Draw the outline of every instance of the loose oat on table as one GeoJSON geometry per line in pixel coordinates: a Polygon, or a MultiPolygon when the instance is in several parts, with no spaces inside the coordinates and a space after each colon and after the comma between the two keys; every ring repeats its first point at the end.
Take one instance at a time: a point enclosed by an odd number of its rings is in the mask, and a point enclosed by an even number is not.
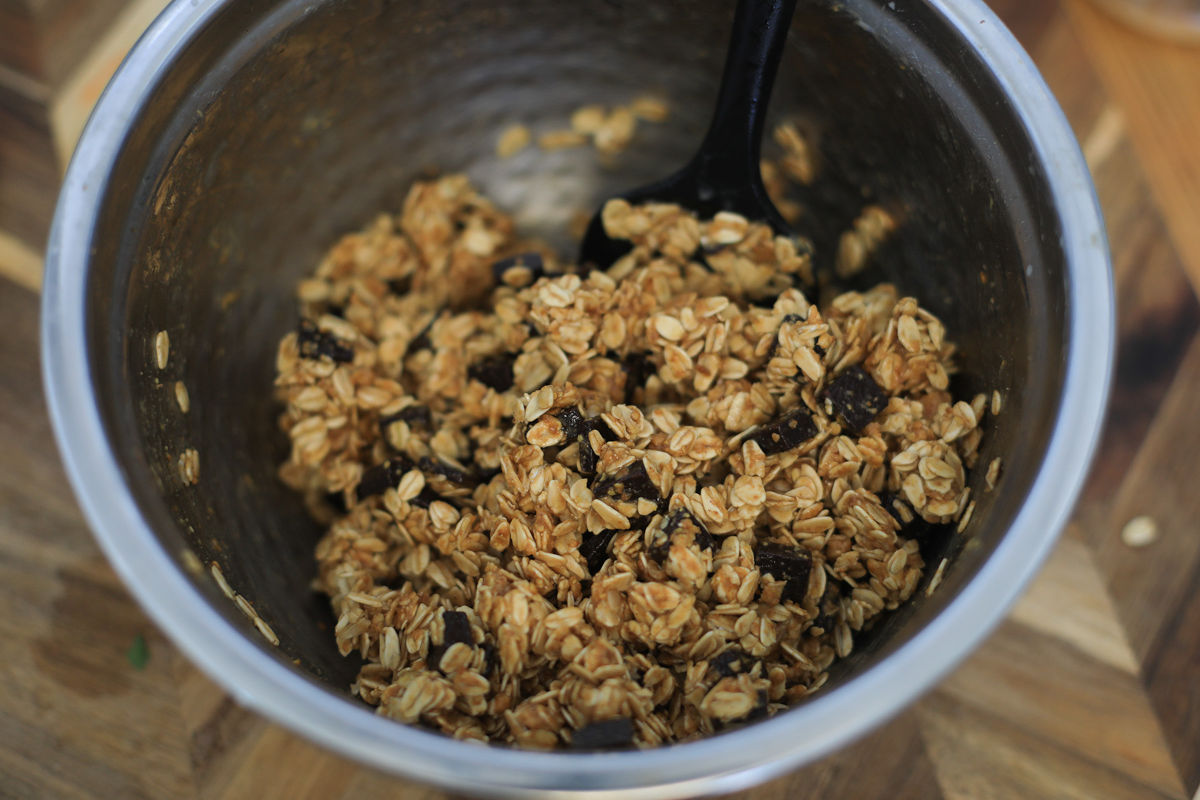
{"type": "Polygon", "coordinates": [[[1154,518],[1146,515],[1139,515],[1129,520],[1122,528],[1121,537],[1123,543],[1132,548],[1139,548],[1148,546],[1157,540],[1159,533],[1158,525],[1154,518]]]}
{"type": "Polygon", "coordinates": [[[629,239],[632,250],[604,272],[579,270],[516,232],[511,221],[459,175],[413,185],[401,211],[337,242],[298,292],[304,322],[279,343],[276,380],[292,450],[279,473],[328,527],[316,550],[318,588],[332,599],[337,647],[366,659],[352,690],[381,714],[462,737],[537,748],[647,746],[695,738],[782,710],[824,685],[834,659],[850,654],[860,633],[913,595],[925,571],[921,539],[969,517],[967,470],[979,447],[979,412],[949,392],[954,350],[939,319],[888,285],[841,294],[820,309],[804,294],[813,272],[808,245],[728,213],[704,221],[673,205],[608,202],[601,216],[609,236],[629,239]]]}

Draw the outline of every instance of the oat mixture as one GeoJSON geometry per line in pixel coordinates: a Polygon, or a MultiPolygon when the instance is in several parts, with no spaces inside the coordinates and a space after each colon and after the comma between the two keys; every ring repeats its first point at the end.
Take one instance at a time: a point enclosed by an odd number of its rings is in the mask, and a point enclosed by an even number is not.
{"type": "Polygon", "coordinates": [[[783,709],[822,686],[832,661],[851,653],[857,633],[913,595],[926,568],[919,544],[931,531],[950,530],[969,504],[965,469],[974,464],[987,397],[958,402],[947,391],[953,349],[939,320],[888,285],[840,295],[819,310],[799,287],[812,282],[807,246],[729,213],[704,222],[676,206],[609,201],[602,214],[609,235],[629,239],[633,249],[607,271],[581,272],[515,231],[513,223],[458,175],[414,185],[398,217],[385,216],[339,242],[298,290],[304,322],[279,344],[277,384],[286,407],[280,421],[293,446],[281,474],[329,527],[317,548],[317,587],[333,601],[337,646],[366,660],[352,690],[386,716],[464,737],[538,748],[640,746],[688,740],[783,709]]]}

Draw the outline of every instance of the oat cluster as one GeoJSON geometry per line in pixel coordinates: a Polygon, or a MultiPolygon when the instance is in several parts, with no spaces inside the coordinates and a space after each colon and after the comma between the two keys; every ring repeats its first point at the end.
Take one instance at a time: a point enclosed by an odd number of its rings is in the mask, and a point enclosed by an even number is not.
{"type": "Polygon", "coordinates": [[[834,660],[851,652],[857,634],[910,597],[924,574],[921,538],[959,519],[967,505],[966,470],[974,462],[986,398],[958,402],[947,392],[953,349],[939,320],[888,285],[840,295],[819,310],[800,289],[812,279],[806,244],[725,212],[706,222],[675,206],[608,202],[602,216],[609,235],[630,240],[631,251],[606,271],[581,272],[516,234],[512,223],[458,175],[414,185],[401,212],[339,241],[299,290],[303,322],[279,344],[277,380],[291,452],[280,473],[329,527],[317,548],[317,588],[332,598],[337,646],[366,660],[352,690],[386,716],[464,737],[538,748],[640,746],[687,740],[779,711],[821,687],[834,660]]]}

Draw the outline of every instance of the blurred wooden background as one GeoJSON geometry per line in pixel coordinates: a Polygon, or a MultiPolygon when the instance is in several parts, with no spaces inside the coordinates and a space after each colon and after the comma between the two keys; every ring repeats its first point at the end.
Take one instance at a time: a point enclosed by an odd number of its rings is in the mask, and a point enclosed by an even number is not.
{"type": "MultiPolygon", "coordinates": [[[[994,0],[993,6],[1029,50],[1065,109],[1096,177],[1114,252],[1121,321],[1118,374],[1105,441],[1083,502],[1051,561],[1012,615],[984,647],[929,696],[868,738],[817,764],[745,795],[751,798],[1200,798],[1200,493],[1193,488],[1200,449],[1200,306],[1200,52],[1142,36],[1117,24],[1083,0],[994,0]],[[1129,519],[1149,515],[1155,541],[1133,548],[1121,539],[1129,519]]],[[[42,252],[60,176],[91,105],[121,57],[164,0],[0,0],[0,317],[10,322],[0,340],[0,648],[0,798],[439,798],[440,793],[364,769],[316,748],[238,706],[180,656],[144,616],[105,563],[80,517],[60,467],[42,401],[37,359],[37,308],[42,252]],[[143,639],[149,656],[140,670],[128,650],[143,639]]]]}

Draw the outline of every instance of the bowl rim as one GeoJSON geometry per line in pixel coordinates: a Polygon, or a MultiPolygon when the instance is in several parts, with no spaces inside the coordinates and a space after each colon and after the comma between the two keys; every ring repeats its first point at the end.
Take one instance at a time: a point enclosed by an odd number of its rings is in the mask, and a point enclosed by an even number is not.
{"type": "Polygon", "coordinates": [[[929,4],[975,51],[1013,104],[1044,170],[1059,218],[1068,268],[1069,313],[1065,375],[1058,412],[1043,461],[1026,500],[991,556],[944,610],[888,658],[827,694],[817,696],[796,711],[717,737],[653,750],[597,754],[543,753],[481,746],[398,724],[324,689],[262,650],[215,609],[156,539],[124,482],[98,410],[88,364],[85,294],[91,240],[111,168],[126,138],[126,128],[156,82],[199,30],[233,0],[173,0],[133,47],[97,103],[66,172],[47,247],[41,321],[43,379],[53,427],[70,481],[100,546],[135,597],[176,646],[241,703],[324,747],[377,768],[456,790],[508,797],[590,795],[654,798],[736,791],[833,751],[898,713],[958,664],[996,627],[1052,549],[1081,489],[1098,442],[1110,385],[1115,337],[1114,291],[1106,234],[1091,176],[1067,120],[1028,55],[982,0],[929,0],[929,4]]]}

